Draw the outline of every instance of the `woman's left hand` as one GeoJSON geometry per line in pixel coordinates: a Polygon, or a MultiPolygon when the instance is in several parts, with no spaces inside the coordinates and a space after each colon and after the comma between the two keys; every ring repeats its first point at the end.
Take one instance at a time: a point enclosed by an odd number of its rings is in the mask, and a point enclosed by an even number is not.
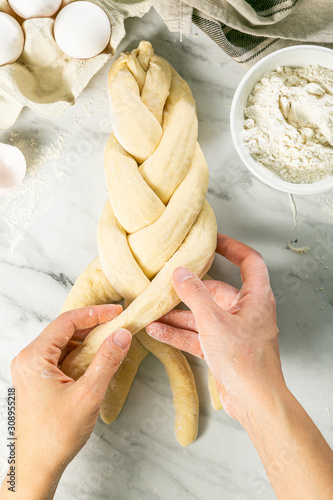
{"type": "MultiPolygon", "coordinates": [[[[125,357],[131,343],[131,334],[126,330],[116,331],[104,341],[84,375],[75,381],[63,373],[59,367],[66,355],[82,341],[93,328],[102,323],[109,322],[122,312],[122,307],[117,305],[104,305],[74,310],[61,315],[46,328],[33,342],[20,352],[11,365],[13,384],[16,390],[16,414],[17,460],[16,464],[17,478],[17,498],[26,500],[52,498],[60,477],[65,468],[87,441],[98,418],[99,410],[109,383],[125,357]]],[[[7,489],[4,481],[2,493],[7,489]]]]}

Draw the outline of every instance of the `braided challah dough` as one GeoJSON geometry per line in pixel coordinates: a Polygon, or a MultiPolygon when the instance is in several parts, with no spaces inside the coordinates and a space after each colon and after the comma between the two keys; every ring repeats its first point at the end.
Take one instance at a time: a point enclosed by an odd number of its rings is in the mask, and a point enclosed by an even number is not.
{"type": "Polygon", "coordinates": [[[92,261],[76,282],[63,307],[63,311],[84,306],[112,302],[125,299],[124,312],[111,322],[96,327],[79,347],[69,354],[62,365],[62,370],[74,379],[79,378],[86,370],[103,340],[116,329],[125,328],[135,335],[127,357],[111,382],[101,408],[101,418],[109,424],[117,417],[126,399],[139,366],[148,353],[152,352],[165,366],[173,393],[173,399],[176,413],[175,430],[177,439],[184,447],[196,439],[198,423],[198,397],[192,371],[184,355],[178,350],[149,337],[143,329],[150,323],[168,312],[180,302],[172,284],[172,273],[176,267],[185,266],[201,277],[207,272],[214,258],[217,228],[213,211],[205,199],[208,185],[208,168],[202,151],[197,141],[198,126],[195,102],[187,84],[167,61],[155,54],[150,43],[142,41],[137,49],[119,56],[110,69],[108,84],[113,132],[108,140],[105,151],[105,172],[109,198],[104,207],[97,230],[99,256],[92,261]]]}

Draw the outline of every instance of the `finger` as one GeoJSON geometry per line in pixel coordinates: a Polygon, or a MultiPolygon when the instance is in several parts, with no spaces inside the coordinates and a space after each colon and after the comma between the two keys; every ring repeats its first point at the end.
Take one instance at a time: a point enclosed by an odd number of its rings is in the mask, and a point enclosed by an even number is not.
{"type": "MultiPolygon", "coordinates": [[[[234,304],[239,294],[239,290],[223,282],[211,280],[206,280],[202,282],[206,286],[217,305],[225,310],[229,310],[234,304]]],[[[178,328],[198,332],[197,326],[192,311],[173,309],[158,320],[159,323],[163,323],[178,328]]]]}
{"type": "MultiPolygon", "coordinates": [[[[81,330],[76,330],[74,333],[72,337],[72,340],[82,342],[87,336],[96,326],[95,326],[81,330]]],[[[121,311],[122,313],[122,310],[121,311]]]]}
{"type": "MultiPolygon", "coordinates": [[[[122,306],[118,305],[103,305],[99,306],[88,307],[77,309],[63,313],[50,324],[27,348],[35,348],[40,352],[47,351],[49,361],[54,364],[58,364],[62,349],[66,346],[77,330],[82,330],[91,329],[100,324],[110,321],[119,315],[122,311],[122,306]]],[[[79,339],[77,335],[76,340],[79,339]]]]}
{"type": "Polygon", "coordinates": [[[263,286],[270,286],[268,270],[264,261],[260,253],[243,243],[224,235],[218,234],[216,251],[221,255],[231,262],[240,267],[242,281],[245,285],[246,282],[253,284],[258,289],[263,286]]]}
{"type": "Polygon", "coordinates": [[[158,320],[159,323],[163,323],[178,328],[192,331],[197,332],[197,327],[193,313],[190,311],[185,310],[173,309],[158,320]]]}
{"type": "Polygon", "coordinates": [[[204,315],[206,321],[215,318],[218,311],[222,312],[214,301],[207,288],[196,275],[189,270],[183,267],[180,267],[175,270],[173,274],[173,285],[180,299],[190,308],[194,315],[198,328],[200,328],[199,322],[201,315],[204,315]]]}
{"type": "Polygon", "coordinates": [[[70,340],[66,347],[62,350],[58,363],[59,367],[60,366],[66,356],[80,345],[80,342],[70,340]]]}
{"type": "Polygon", "coordinates": [[[194,332],[188,330],[184,330],[161,323],[155,322],[146,327],[147,333],[152,337],[159,341],[167,344],[178,349],[189,353],[193,355],[198,357],[203,358],[203,354],[199,340],[198,334],[194,332]]]}
{"type": "Polygon", "coordinates": [[[130,347],[132,339],[132,335],[126,329],[120,329],[111,334],[100,346],[93,360],[83,376],[76,381],[77,390],[92,391],[94,396],[95,403],[101,404],[104,398],[108,386],[111,380],[123,361],[130,347]]]}
{"type": "Polygon", "coordinates": [[[224,282],[211,280],[206,280],[208,281],[203,281],[204,285],[206,286],[217,305],[225,310],[229,310],[235,303],[239,295],[239,290],[224,282]]]}
{"type": "MultiPolygon", "coordinates": [[[[88,328],[81,330],[76,330],[71,339],[82,342],[86,337],[96,326],[95,324],[93,327],[88,328]]],[[[120,312],[121,313],[123,309],[121,309],[120,312]]],[[[120,307],[122,307],[121,305],[120,307]]]]}

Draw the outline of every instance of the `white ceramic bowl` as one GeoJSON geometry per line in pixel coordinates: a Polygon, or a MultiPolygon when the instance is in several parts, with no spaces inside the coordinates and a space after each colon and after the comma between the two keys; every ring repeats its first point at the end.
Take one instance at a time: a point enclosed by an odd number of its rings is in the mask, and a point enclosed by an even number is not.
{"type": "Polygon", "coordinates": [[[236,149],[240,157],[249,170],[259,179],[270,186],[278,190],[294,194],[314,194],[324,192],[333,189],[333,175],[319,181],[307,184],[293,183],[284,180],[275,174],[252,158],[244,142],[242,135],[244,119],[244,109],[246,106],[248,98],[255,84],[267,73],[274,70],[279,66],[289,66],[296,67],[308,65],[320,65],[333,70],[333,50],[319,46],[309,45],[301,45],[285,48],[277,51],[270,54],[255,64],[246,74],[240,83],[235,93],[231,107],[230,124],[233,141],[236,149]]]}

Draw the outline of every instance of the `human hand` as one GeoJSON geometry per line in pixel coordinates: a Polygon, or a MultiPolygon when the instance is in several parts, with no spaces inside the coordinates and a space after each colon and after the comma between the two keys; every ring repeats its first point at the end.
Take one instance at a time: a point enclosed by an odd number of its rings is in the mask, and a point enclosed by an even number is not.
{"type": "Polygon", "coordinates": [[[149,335],[182,350],[205,359],[218,384],[219,394],[223,407],[229,415],[243,423],[256,399],[261,397],[265,391],[284,386],[279,353],[275,301],[270,285],[267,268],[260,254],[246,245],[223,235],[218,235],[217,252],[240,268],[243,285],[240,291],[223,282],[213,281],[202,281],[185,267],[176,269],[173,276],[174,288],[181,299],[192,311],[173,310],[146,328],[149,335]]]}
{"type": "Polygon", "coordinates": [[[100,347],[93,361],[83,376],[75,382],[58,368],[66,355],[82,341],[91,330],[98,325],[112,320],[122,312],[122,307],[117,305],[105,305],[74,310],[64,313],[54,321],[30,344],[18,354],[11,364],[13,383],[16,390],[16,418],[18,489],[15,498],[24,499],[52,498],[61,474],[65,468],[87,441],[94,427],[108,384],[125,357],[131,343],[131,334],[125,330],[119,330],[106,339],[100,347]]]}

